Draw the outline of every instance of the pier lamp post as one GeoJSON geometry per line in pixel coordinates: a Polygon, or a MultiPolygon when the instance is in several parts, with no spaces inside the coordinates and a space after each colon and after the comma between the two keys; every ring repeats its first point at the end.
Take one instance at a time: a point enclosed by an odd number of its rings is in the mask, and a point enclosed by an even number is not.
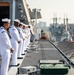
{"type": "Polygon", "coordinates": [[[40,13],[41,9],[35,9],[37,8],[33,9],[33,10],[35,13],[35,32],[36,30],[35,34],[37,31],[37,25],[38,13],[39,11],[40,13]]]}
{"type": "Polygon", "coordinates": [[[36,18],[36,22],[35,23],[37,29],[37,25],[38,13],[39,11],[40,13],[41,9],[36,9],[35,18],[36,18]]]}
{"type": "Polygon", "coordinates": [[[35,14],[35,24],[34,29],[35,35],[35,39],[38,40],[38,35],[39,37],[37,29],[38,28],[37,23],[38,15],[38,11],[39,13],[41,9],[35,9],[37,8],[33,9],[33,10],[35,14]]]}

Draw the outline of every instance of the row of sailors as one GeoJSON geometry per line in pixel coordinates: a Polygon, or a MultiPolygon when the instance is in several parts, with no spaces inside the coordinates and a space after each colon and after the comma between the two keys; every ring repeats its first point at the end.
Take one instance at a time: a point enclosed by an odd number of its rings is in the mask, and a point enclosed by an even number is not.
{"type": "Polygon", "coordinates": [[[28,47],[30,43],[30,27],[25,25],[26,24],[22,23],[17,19],[14,20],[14,25],[10,26],[10,20],[6,18],[1,20],[3,21],[2,22],[3,24],[0,28],[0,54],[2,58],[1,70],[1,74],[0,75],[9,75],[7,74],[10,60],[10,57],[12,59],[11,62],[12,62],[12,66],[18,66],[19,64],[18,62],[17,64],[17,59],[22,59],[22,56],[20,55],[24,55],[26,51],[26,50],[28,47]],[[8,28],[8,33],[7,31],[8,28]],[[11,55],[12,53],[12,57],[11,55]]]}

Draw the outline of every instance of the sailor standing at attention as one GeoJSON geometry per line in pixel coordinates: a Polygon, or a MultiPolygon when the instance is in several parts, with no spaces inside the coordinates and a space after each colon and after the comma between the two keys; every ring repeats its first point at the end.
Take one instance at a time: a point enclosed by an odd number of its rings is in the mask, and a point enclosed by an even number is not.
{"type": "MultiPolygon", "coordinates": [[[[23,48],[23,42],[25,39],[23,31],[23,24],[24,23],[20,22],[18,29],[21,41],[19,45],[18,52],[18,59],[23,59],[23,57],[21,57],[22,52],[23,48]]],[[[24,54],[24,53],[23,52],[23,54],[24,54]]]]}
{"type": "Polygon", "coordinates": [[[25,23],[23,26],[23,30],[25,39],[24,43],[25,47],[24,45],[25,49],[25,52],[27,52],[27,41],[28,37],[27,30],[27,25],[25,23]]]}
{"type": "Polygon", "coordinates": [[[30,43],[31,32],[30,34],[30,25],[28,25],[28,37],[29,35],[28,40],[28,47],[30,43]]]}
{"type": "Polygon", "coordinates": [[[25,40],[23,42],[23,47],[22,54],[25,53],[26,54],[27,53],[26,50],[26,35],[25,28],[25,24],[23,22],[23,32],[25,40]]]}
{"type": "Polygon", "coordinates": [[[9,32],[11,37],[11,42],[12,46],[14,49],[14,51],[12,55],[12,65],[10,66],[15,66],[15,67],[20,65],[17,63],[17,59],[18,49],[19,44],[21,41],[20,40],[19,33],[17,29],[18,26],[20,22],[18,19],[15,19],[14,21],[14,25],[13,25],[9,28],[9,32]]]}
{"type": "Polygon", "coordinates": [[[26,29],[25,30],[27,34],[27,40],[26,45],[27,43],[26,47],[28,50],[29,46],[29,39],[30,31],[28,27],[30,25],[26,25],[26,29]]]}
{"type": "Polygon", "coordinates": [[[0,75],[9,75],[7,74],[8,72],[9,63],[11,54],[10,52],[14,53],[13,52],[14,50],[11,45],[10,40],[10,39],[7,33],[7,29],[9,28],[10,24],[10,20],[6,18],[4,19],[2,19],[2,26],[0,28],[0,52],[2,59],[1,70],[1,74],[0,75]]]}

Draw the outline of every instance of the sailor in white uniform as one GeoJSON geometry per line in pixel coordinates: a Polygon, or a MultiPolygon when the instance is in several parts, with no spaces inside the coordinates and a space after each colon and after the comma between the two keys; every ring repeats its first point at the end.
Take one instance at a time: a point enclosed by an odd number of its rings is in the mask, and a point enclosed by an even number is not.
{"type": "Polygon", "coordinates": [[[25,40],[24,40],[23,44],[23,48],[22,53],[25,53],[26,54],[25,50],[26,52],[26,38],[27,40],[26,35],[25,28],[25,24],[23,22],[23,32],[25,40]]]}
{"type": "Polygon", "coordinates": [[[29,46],[30,41],[29,43],[30,35],[30,31],[29,27],[28,29],[29,25],[25,25],[27,26],[25,30],[27,34],[27,42],[26,43],[27,45],[26,46],[28,50],[29,46]]]}
{"type": "Polygon", "coordinates": [[[11,42],[12,46],[14,49],[14,51],[12,55],[12,66],[19,66],[18,62],[17,64],[17,60],[18,48],[19,44],[21,41],[19,36],[19,32],[18,32],[17,28],[20,22],[18,19],[15,19],[14,21],[14,25],[13,25],[9,28],[9,32],[11,37],[11,42]]]}
{"type": "Polygon", "coordinates": [[[18,52],[18,59],[22,59],[23,57],[20,55],[23,54],[25,53],[21,51],[23,51],[23,43],[25,39],[23,31],[23,24],[24,23],[20,22],[18,29],[21,41],[19,45],[18,52]]]}
{"type": "Polygon", "coordinates": [[[24,30],[25,34],[25,50],[26,48],[25,52],[27,50],[28,40],[28,34],[27,30],[28,26],[25,24],[24,30]]]}
{"type": "Polygon", "coordinates": [[[23,44],[22,55],[26,55],[27,52],[25,52],[26,48],[25,43],[26,45],[26,34],[24,29],[25,25],[23,22],[22,26],[23,24],[23,28],[21,29],[23,29],[23,33],[24,39],[23,44]]]}
{"type": "Polygon", "coordinates": [[[3,23],[2,27],[0,27],[0,52],[2,59],[1,70],[1,74],[0,75],[9,75],[7,74],[8,72],[9,63],[11,54],[10,52],[14,53],[13,52],[14,50],[11,45],[10,39],[7,33],[7,29],[9,28],[10,24],[10,20],[6,18],[4,19],[2,19],[2,23],[3,23]]]}
{"type": "Polygon", "coordinates": [[[28,37],[29,35],[28,40],[28,47],[30,43],[31,32],[30,34],[30,25],[28,25],[28,37]]]}

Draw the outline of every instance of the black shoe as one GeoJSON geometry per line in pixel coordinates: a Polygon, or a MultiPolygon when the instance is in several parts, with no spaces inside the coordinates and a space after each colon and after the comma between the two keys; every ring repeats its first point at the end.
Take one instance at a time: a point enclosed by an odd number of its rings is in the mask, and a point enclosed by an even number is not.
{"type": "Polygon", "coordinates": [[[26,52],[27,52],[27,50],[23,51],[26,52]]]}
{"type": "Polygon", "coordinates": [[[23,59],[23,57],[19,57],[16,59],[23,59]]]}
{"type": "Polygon", "coordinates": [[[21,64],[18,63],[17,65],[10,65],[10,67],[17,67],[21,64]]]}
{"type": "Polygon", "coordinates": [[[24,55],[25,55],[25,53],[21,54],[24,55]]]}

